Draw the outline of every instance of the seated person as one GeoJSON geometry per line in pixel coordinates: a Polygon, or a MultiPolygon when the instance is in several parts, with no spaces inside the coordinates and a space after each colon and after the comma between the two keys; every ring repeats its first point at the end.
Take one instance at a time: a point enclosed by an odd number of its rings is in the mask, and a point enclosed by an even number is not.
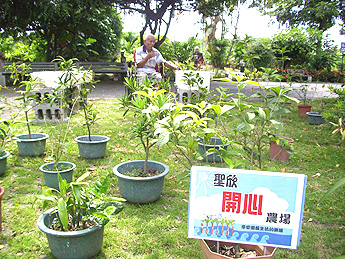
{"type": "Polygon", "coordinates": [[[135,60],[137,67],[137,76],[140,82],[146,77],[150,78],[157,82],[162,81],[162,75],[156,71],[156,66],[163,63],[166,67],[177,70],[180,68],[166,61],[161,54],[157,49],[153,47],[155,43],[155,36],[152,34],[148,34],[144,40],[144,45],[136,49],[135,56],[135,60]]]}
{"type": "Polygon", "coordinates": [[[194,63],[194,67],[199,67],[204,64],[204,60],[203,55],[199,50],[199,48],[197,45],[194,49],[194,53],[193,54],[192,59],[194,63]]]}

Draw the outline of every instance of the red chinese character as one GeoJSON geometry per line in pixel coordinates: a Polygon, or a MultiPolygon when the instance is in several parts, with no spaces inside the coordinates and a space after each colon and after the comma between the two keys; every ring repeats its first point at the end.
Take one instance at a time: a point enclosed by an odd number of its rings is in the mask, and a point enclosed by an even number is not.
{"type": "Polygon", "coordinates": [[[242,213],[245,214],[247,213],[251,215],[262,215],[262,203],[263,195],[259,195],[259,200],[257,196],[257,194],[245,194],[244,203],[244,207],[242,213]]]}
{"type": "Polygon", "coordinates": [[[235,192],[223,192],[222,213],[223,212],[230,212],[240,213],[241,197],[241,193],[235,192]]]}

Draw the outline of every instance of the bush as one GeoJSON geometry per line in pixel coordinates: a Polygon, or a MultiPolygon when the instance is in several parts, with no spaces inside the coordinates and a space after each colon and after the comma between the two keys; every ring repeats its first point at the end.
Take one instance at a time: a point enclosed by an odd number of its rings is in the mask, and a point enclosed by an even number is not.
{"type": "Polygon", "coordinates": [[[253,59],[252,61],[254,68],[258,69],[262,67],[271,67],[272,63],[274,60],[275,56],[272,50],[272,46],[271,41],[269,38],[259,38],[254,41],[250,44],[248,49],[247,52],[249,55],[255,56],[255,55],[259,56],[259,59],[253,59]]]}
{"type": "Polygon", "coordinates": [[[194,37],[190,37],[187,42],[183,42],[166,40],[159,48],[159,50],[163,56],[166,60],[176,60],[181,63],[186,63],[190,60],[192,56],[194,51],[194,47],[199,45],[199,41],[195,38],[194,37]]]}
{"type": "Polygon", "coordinates": [[[230,41],[227,39],[215,39],[215,40],[209,43],[208,50],[209,55],[208,55],[211,65],[215,67],[215,68],[219,68],[223,69],[225,66],[229,64],[229,57],[228,52],[229,54],[230,41]]]}

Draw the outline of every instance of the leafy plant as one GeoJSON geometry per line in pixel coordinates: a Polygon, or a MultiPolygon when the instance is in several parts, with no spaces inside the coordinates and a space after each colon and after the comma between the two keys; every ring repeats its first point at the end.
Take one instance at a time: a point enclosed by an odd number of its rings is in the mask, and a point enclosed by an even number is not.
{"type": "MultiPolygon", "coordinates": [[[[52,94],[47,96],[51,106],[55,105],[59,106],[54,116],[58,119],[56,125],[51,125],[55,132],[50,136],[54,144],[51,146],[53,159],[55,162],[57,168],[61,157],[64,152],[65,144],[70,126],[70,116],[72,116],[73,111],[77,105],[82,99],[82,105],[86,103],[86,97],[87,89],[90,89],[93,83],[92,79],[90,77],[89,71],[83,72],[76,67],[76,58],[66,60],[62,57],[53,60],[58,62],[60,70],[64,71],[58,79],[58,85],[54,90],[52,94]],[[81,90],[84,85],[86,85],[86,89],[81,90]],[[67,120],[66,125],[64,122],[67,120]]],[[[85,119],[90,123],[89,118],[91,116],[91,122],[96,120],[96,116],[92,114],[91,109],[87,110],[86,105],[83,108],[86,115],[85,119]],[[88,115],[89,111],[91,115],[88,115]]]]}
{"type": "Polygon", "coordinates": [[[59,186],[59,190],[52,188],[43,188],[42,194],[37,196],[37,199],[43,200],[43,209],[45,209],[51,202],[56,209],[51,213],[57,213],[58,215],[57,221],[54,222],[52,228],[63,231],[72,231],[89,228],[93,224],[102,226],[108,223],[114,215],[118,214],[123,208],[122,202],[126,200],[122,198],[112,197],[108,197],[106,193],[110,185],[110,178],[106,176],[103,177],[90,184],[84,181],[90,174],[88,171],[76,180],[69,183],[58,174],[59,186]]]}
{"type": "Polygon", "coordinates": [[[236,96],[231,98],[230,105],[233,105],[236,110],[236,114],[232,116],[240,120],[235,130],[237,137],[236,143],[240,145],[244,152],[238,152],[250,161],[250,169],[257,167],[261,169],[263,165],[262,160],[264,147],[269,141],[269,136],[273,134],[278,134],[282,131],[283,126],[279,119],[281,115],[290,112],[282,106],[282,103],[286,101],[297,101],[295,98],[287,96],[287,93],[291,91],[291,89],[283,89],[278,86],[264,88],[256,82],[252,81],[243,81],[238,75],[235,81],[227,79],[221,79],[222,81],[226,81],[237,85],[238,92],[236,96]],[[252,84],[261,87],[262,91],[247,97],[247,96],[240,92],[247,84],[252,84]],[[263,101],[263,105],[258,106],[248,103],[249,98],[259,98],[263,101]]]}
{"type": "MultiPolygon", "coordinates": [[[[14,61],[11,65],[7,66],[7,70],[11,71],[11,78],[14,80],[13,85],[16,85],[18,82],[18,88],[5,88],[21,95],[21,96],[14,100],[20,102],[14,102],[7,104],[16,109],[19,113],[23,112],[25,116],[25,122],[30,140],[32,138],[29,117],[29,111],[32,110],[34,103],[38,106],[40,102],[37,97],[39,97],[34,93],[36,86],[40,84],[41,82],[31,77],[28,71],[30,71],[31,67],[29,64],[23,63],[16,63],[14,61]]],[[[18,115],[14,115],[15,117],[18,115]]]]}
{"type": "Polygon", "coordinates": [[[132,135],[131,139],[138,138],[145,151],[145,159],[143,171],[145,173],[147,170],[147,163],[149,156],[149,151],[157,142],[155,134],[155,123],[159,120],[166,116],[168,112],[167,107],[170,107],[174,97],[171,93],[166,93],[166,90],[153,90],[152,88],[145,86],[143,90],[134,92],[133,99],[126,98],[127,102],[120,102],[127,107],[124,117],[128,111],[131,111],[136,119],[137,119],[137,123],[133,126],[132,131],[132,135]]]}
{"type": "MultiPolygon", "coordinates": [[[[11,128],[11,124],[10,120],[2,119],[0,117],[0,156],[4,155],[5,152],[4,151],[5,146],[10,137],[11,128]]],[[[0,111],[2,110],[1,108],[0,111]]]]}

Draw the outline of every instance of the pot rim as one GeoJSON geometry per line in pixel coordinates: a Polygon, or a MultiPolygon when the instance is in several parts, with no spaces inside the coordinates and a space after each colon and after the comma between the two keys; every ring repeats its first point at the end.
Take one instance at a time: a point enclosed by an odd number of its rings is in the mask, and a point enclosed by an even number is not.
{"type": "Polygon", "coordinates": [[[302,104],[298,105],[298,107],[304,108],[308,108],[313,106],[311,105],[305,104],[302,104]]]}
{"type": "Polygon", "coordinates": [[[69,169],[58,171],[60,172],[56,171],[53,171],[47,170],[42,167],[44,167],[48,165],[55,164],[55,162],[52,162],[44,164],[41,166],[40,166],[39,170],[44,173],[49,173],[53,174],[60,173],[64,173],[75,169],[76,167],[76,165],[74,163],[65,161],[59,161],[58,164],[62,163],[66,163],[67,164],[72,165],[72,168],[67,168],[69,169]]]}
{"type": "Polygon", "coordinates": [[[3,150],[4,154],[3,156],[0,156],[0,159],[4,159],[10,156],[10,152],[6,150],[3,150]]]}
{"type": "Polygon", "coordinates": [[[318,112],[307,112],[305,113],[309,116],[319,117],[323,117],[321,116],[323,115],[318,112]]]}
{"type": "Polygon", "coordinates": [[[53,211],[57,210],[56,206],[55,208],[52,208],[46,211],[41,214],[37,221],[38,228],[43,232],[46,234],[53,235],[51,236],[65,237],[82,236],[88,234],[88,233],[96,231],[105,226],[100,225],[96,225],[90,228],[81,230],[73,231],[59,231],[51,229],[44,224],[44,221],[45,217],[50,215],[53,211]]]}
{"type": "Polygon", "coordinates": [[[124,179],[136,181],[148,181],[163,177],[169,173],[169,166],[163,163],[157,161],[149,160],[148,159],[148,163],[154,163],[163,166],[164,170],[163,172],[157,175],[148,177],[134,177],[126,175],[123,174],[118,171],[118,168],[121,166],[135,162],[140,162],[144,163],[145,160],[131,160],[133,161],[128,161],[118,164],[114,167],[113,168],[113,173],[118,177],[124,179]]]}
{"type": "Polygon", "coordinates": [[[23,136],[27,136],[30,134],[26,133],[24,134],[20,134],[15,136],[14,139],[18,142],[34,142],[42,140],[48,139],[49,135],[45,133],[30,133],[33,134],[41,135],[41,137],[34,138],[28,139],[21,139],[19,138],[23,136]]]}
{"type": "Polygon", "coordinates": [[[89,144],[97,144],[107,142],[111,139],[110,138],[106,136],[102,135],[91,135],[91,137],[100,137],[105,139],[99,140],[90,141],[88,140],[80,140],[80,138],[86,137],[87,139],[89,135],[81,135],[83,136],[79,136],[74,139],[74,141],[78,143],[89,144]]]}
{"type": "MultiPolygon", "coordinates": [[[[206,144],[202,142],[202,139],[197,139],[198,143],[198,145],[203,146],[214,148],[217,147],[228,147],[230,145],[229,140],[227,143],[223,144],[206,144]]],[[[219,139],[220,141],[220,138],[216,137],[211,137],[208,139],[219,139]]]]}

